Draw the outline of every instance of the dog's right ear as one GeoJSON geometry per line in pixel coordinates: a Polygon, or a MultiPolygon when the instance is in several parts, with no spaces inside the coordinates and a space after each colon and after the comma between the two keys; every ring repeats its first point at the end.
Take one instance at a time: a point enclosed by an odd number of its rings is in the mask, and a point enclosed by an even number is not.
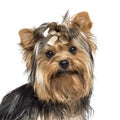
{"type": "Polygon", "coordinates": [[[19,35],[21,40],[20,45],[22,46],[23,50],[23,57],[26,63],[27,70],[30,70],[32,65],[31,63],[33,54],[34,47],[36,42],[36,39],[34,37],[34,30],[36,29],[23,29],[19,31],[19,35]]]}
{"type": "Polygon", "coordinates": [[[19,31],[19,35],[21,40],[21,45],[23,48],[24,49],[29,50],[33,50],[34,44],[35,44],[34,33],[34,29],[23,29],[19,31]]]}

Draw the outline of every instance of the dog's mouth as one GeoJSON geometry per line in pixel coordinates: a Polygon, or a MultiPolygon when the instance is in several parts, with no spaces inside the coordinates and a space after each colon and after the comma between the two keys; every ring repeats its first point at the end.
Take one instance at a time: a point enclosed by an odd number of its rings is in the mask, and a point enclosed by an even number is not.
{"type": "Polygon", "coordinates": [[[62,70],[60,71],[58,71],[57,74],[58,75],[71,74],[78,74],[78,72],[76,71],[62,70]]]}
{"type": "Polygon", "coordinates": [[[56,73],[57,74],[52,75],[52,78],[58,78],[62,76],[64,77],[66,75],[70,75],[68,76],[75,75],[79,75],[78,71],[74,71],[66,70],[61,70],[56,73]]]}

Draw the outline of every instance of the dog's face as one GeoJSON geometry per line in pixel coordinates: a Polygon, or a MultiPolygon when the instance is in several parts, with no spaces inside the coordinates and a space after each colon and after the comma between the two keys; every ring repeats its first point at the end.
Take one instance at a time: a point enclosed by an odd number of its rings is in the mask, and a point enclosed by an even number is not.
{"type": "Polygon", "coordinates": [[[83,97],[87,96],[92,88],[93,78],[93,58],[92,53],[96,50],[96,46],[92,40],[92,37],[90,31],[92,24],[88,15],[86,12],[83,12],[78,14],[68,23],[60,24],[59,26],[56,22],[43,24],[38,28],[36,29],[23,29],[19,32],[21,39],[21,44],[24,50],[24,57],[26,62],[27,70],[30,71],[30,78],[33,85],[35,91],[39,99],[48,101],[50,100],[54,102],[56,101],[63,102],[69,102],[76,101],[83,97]],[[48,30],[47,37],[43,34],[48,30]]]}

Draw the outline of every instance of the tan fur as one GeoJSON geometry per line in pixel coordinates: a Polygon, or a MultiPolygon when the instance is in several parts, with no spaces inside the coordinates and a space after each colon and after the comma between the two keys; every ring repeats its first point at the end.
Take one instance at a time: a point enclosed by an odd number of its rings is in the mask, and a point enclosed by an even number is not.
{"type": "MultiPolygon", "coordinates": [[[[21,40],[21,44],[23,48],[24,54],[23,52],[24,59],[26,62],[27,70],[31,70],[35,68],[34,84],[33,85],[35,93],[36,93],[39,100],[46,101],[48,102],[51,101],[54,103],[58,102],[62,103],[67,104],[70,108],[71,113],[63,114],[64,116],[64,120],[85,120],[84,113],[84,111],[77,111],[76,113],[77,105],[77,101],[86,97],[89,96],[90,93],[93,86],[93,62],[91,56],[96,50],[96,44],[94,43],[92,35],[90,31],[92,26],[92,23],[89,16],[87,12],[81,12],[77,14],[72,18],[72,21],[67,21],[67,24],[58,25],[56,22],[45,24],[40,28],[36,29],[22,29],[19,33],[21,40]],[[62,70],[59,64],[61,60],[66,60],[69,62],[69,66],[66,73],[60,73],[62,70]],[[74,55],[69,52],[70,47],[71,47],[74,46],[77,48],[77,52],[74,55]],[[47,50],[48,51],[52,51],[54,52],[54,56],[52,58],[48,58],[46,55],[47,50]],[[43,35],[47,28],[48,30],[48,35],[46,36],[43,35]],[[34,57],[35,62],[34,60],[36,66],[32,66],[32,61],[34,57]],[[43,48],[40,49],[39,46],[43,43],[45,43],[43,48]],[[37,34],[37,39],[34,33],[36,32],[37,34]],[[70,31],[72,28],[73,32],[70,31]],[[77,114],[80,113],[80,115],[77,114]],[[73,114],[73,116],[70,115],[73,114]]],[[[49,120],[59,120],[51,110],[51,114],[49,116],[49,120]]],[[[41,115],[38,119],[39,120],[44,120],[41,115]]]]}
{"type": "Polygon", "coordinates": [[[32,52],[34,48],[35,43],[34,34],[33,36],[34,29],[23,29],[19,31],[19,33],[21,41],[21,46],[22,46],[24,50],[23,53],[23,57],[26,62],[27,71],[28,70],[32,69],[31,68],[31,60],[33,53],[32,52]]]}
{"type": "MultiPolygon", "coordinates": [[[[88,95],[89,92],[92,86],[92,77],[91,73],[93,72],[91,68],[92,64],[88,56],[77,44],[78,44],[75,40],[73,43],[69,43],[66,45],[61,44],[61,42],[57,42],[51,47],[50,48],[47,44],[41,55],[37,57],[38,61],[38,63],[40,66],[37,71],[38,73],[40,68],[40,70],[42,70],[43,77],[43,81],[41,84],[40,80],[36,79],[34,86],[35,91],[36,91],[39,98],[40,99],[47,100],[51,99],[53,101],[58,101],[67,102],[73,100],[73,98],[79,99],[84,96],[88,95]],[[65,75],[58,77],[60,78],[55,78],[51,81],[51,75],[59,70],[58,62],[63,59],[68,59],[70,63],[69,69],[71,70],[78,69],[76,70],[80,72],[81,75],[84,71],[84,78],[80,78],[80,76],[74,75],[65,75]],[[78,49],[79,48],[76,55],[75,56],[68,54],[68,49],[69,49],[71,45],[75,45],[78,49]],[[45,55],[46,50],[51,50],[55,52],[56,56],[51,60],[47,59],[45,55]]],[[[33,48],[35,44],[36,40],[34,38],[34,34],[33,36],[34,29],[22,29],[19,33],[21,40],[21,44],[24,49],[25,49],[24,54],[24,58],[26,62],[27,69],[29,70],[31,67],[31,58],[33,54],[33,48]]],[[[72,26],[74,28],[78,29],[86,34],[90,33],[90,30],[92,26],[92,23],[87,12],[81,12],[77,14],[71,19],[73,19],[70,25],[68,26],[72,26]]],[[[96,46],[89,35],[87,35],[88,37],[88,43],[91,47],[93,51],[94,53],[96,49],[96,46]]],[[[63,29],[64,32],[66,29],[63,25],[59,25],[60,29],[63,29]]],[[[54,25],[58,25],[54,23],[55,24],[50,24],[51,26],[54,25]]],[[[51,30],[54,28],[53,26],[51,30]]]]}
{"type": "Polygon", "coordinates": [[[74,20],[72,20],[73,22],[72,26],[78,28],[76,29],[80,29],[82,31],[86,31],[84,32],[88,31],[87,32],[91,29],[92,25],[92,23],[89,16],[87,12],[81,12],[77,14],[72,18],[74,20]],[[77,23],[79,26],[80,27],[76,26],[77,23]],[[76,23],[76,24],[75,24],[75,23],[76,23]]]}

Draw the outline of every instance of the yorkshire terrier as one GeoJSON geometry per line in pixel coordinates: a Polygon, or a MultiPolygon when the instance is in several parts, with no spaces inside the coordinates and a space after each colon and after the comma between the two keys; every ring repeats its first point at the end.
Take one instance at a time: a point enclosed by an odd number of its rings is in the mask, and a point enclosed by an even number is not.
{"type": "Polygon", "coordinates": [[[95,52],[96,48],[96,44],[95,44],[93,35],[90,31],[92,26],[92,23],[89,16],[87,12],[81,12],[77,14],[70,18],[67,12],[63,18],[61,25],[56,22],[45,23],[41,25],[37,28],[29,29],[23,29],[19,31],[21,41],[20,45],[22,46],[23,52],[23,57],[26,63],[27,72],[29,73],[29,82],[26,84],[14,90],[5,96],[2,101],[0,105],[0,120],[87,120],[89,117],[92,110],[90,104],[90,100],[92,92],[94,75],[93,74],[94,61],[93,56],[95,52]]]}

